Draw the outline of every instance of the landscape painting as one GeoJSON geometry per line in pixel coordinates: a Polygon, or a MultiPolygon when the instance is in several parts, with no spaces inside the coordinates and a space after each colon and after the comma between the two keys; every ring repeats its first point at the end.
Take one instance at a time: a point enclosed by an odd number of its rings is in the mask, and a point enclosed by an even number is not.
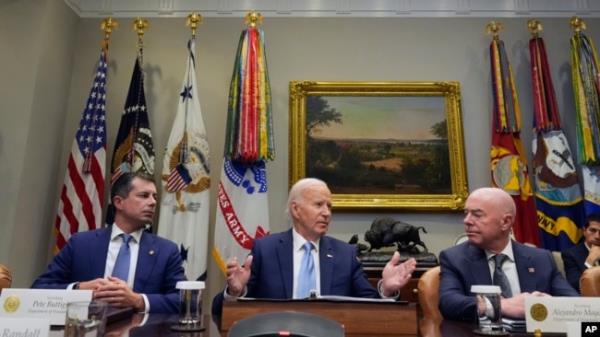
{"type": "Polygon", "coordinates": [[[458,82],[343,82],[291,81],[290,88],[290,185],[302,177],[314,177],[324,180],[332,191],[334,208],[349,209],[378,208],[406,208],[416,210],[461,210],[468,192],[460,109],[460,88],[458,82]]]}
{"type": "Polygon", "coordinates": [[[398,96],[384,97],[360,96],[308,96],[306,103],[306,128],[307,132],[306,163],[306,175],[326,180],[333,194],[451,194],[451,184],[446,115],[443,97],[402,97],[398,96]]]}

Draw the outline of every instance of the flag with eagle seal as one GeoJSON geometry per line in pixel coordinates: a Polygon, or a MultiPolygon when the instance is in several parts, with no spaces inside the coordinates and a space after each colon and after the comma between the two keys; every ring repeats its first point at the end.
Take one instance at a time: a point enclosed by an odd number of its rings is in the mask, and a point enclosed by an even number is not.
{"type": "Polygon", "coordinates": [[[197,90],[195,67],[195,45],[193,37],[188,43],[189,56],[181,90],[179,96],[177,112],[169,138],[163,163],[162,179],[162,197],[158,230],[159,235],[170,239],[178,244],[183,261],[187,278],[191,280],[204,280],[206,276],[207,252],[208,246],[209,196],[210,179],[209,174],[209,148],[197,90]]]}

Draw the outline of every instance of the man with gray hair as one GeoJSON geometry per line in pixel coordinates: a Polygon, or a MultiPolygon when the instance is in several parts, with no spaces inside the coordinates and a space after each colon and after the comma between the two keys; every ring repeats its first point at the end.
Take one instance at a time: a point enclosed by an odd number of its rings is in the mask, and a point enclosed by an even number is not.
{"type": "Polygon", "coordinates": [[[402,263],[397,251],[384,268],[377,290],[369,283],[356,256],[356,247],[326,235],[331,219],[331,193],[325,182],[314,178],[306,178],[298,181],[290,190],[286,211],[292,223],[292,228],[287,231],[270,235],[255,241],[251,253],[241,266],[235,258],[227,262],[227,285],[224,291],[217,294],[213,301],[213,315],[217,317],[221,315],[223,299],[244,296],[259,298],[285,299],[292,298],[307,298],[314,294],[376,298],[381,297],[397,297],[401,288],[409,281],[416,266],[416,261],[412,258],[402,263]]]}
{"type": "MultiPolygon", "coordinates": [[[[454,247],[442,251],[440,255],[441,274],[440,287],[440,307],[442,315],[447,319],[477,321],[478,315],[492,311],[491,304],[485,301],[478,301],[471,291],[471,285],[499,285],[502,291],[501,310],[502,315],[518,318],[524,318],[524,298],[528,296],[578,296],[577,292],[572,288],[559,272],[551,253],[545,250],[527,246],[511,240],[510,236],[516,213],[516,207],[512,198],[508,193],[498,188],[481,188],[472,192],[466,201],[464,223],[468,241],[454,247]]],[[[526,224],[532,226],[537,224],[526,224]]]]}

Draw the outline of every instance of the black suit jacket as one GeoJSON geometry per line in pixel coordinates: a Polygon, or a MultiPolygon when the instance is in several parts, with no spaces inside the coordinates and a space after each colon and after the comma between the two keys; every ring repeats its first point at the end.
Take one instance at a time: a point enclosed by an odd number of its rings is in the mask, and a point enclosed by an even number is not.
{"type": "Polygon", "coordinates": [[[579,281],[582,274],[587,268],[585,261],[589,253],[590,252],[583,241],[576,245],[566,250],[561,253],[564,265],[566,277],[570,284],[579,292],[580,290],[579,281]]]}

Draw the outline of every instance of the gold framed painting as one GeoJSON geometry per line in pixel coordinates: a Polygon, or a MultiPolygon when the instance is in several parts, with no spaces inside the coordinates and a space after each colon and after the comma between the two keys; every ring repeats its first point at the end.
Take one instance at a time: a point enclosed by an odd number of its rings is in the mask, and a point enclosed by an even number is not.
{"type": "Polygon", "coordinates": [[[356,210],[379,209],[434,210],[462,210],[468,193],[461,112],[460,86],[458,82],[363,82],[291,81],[289,87],[290,120],[289,163],[289,186],[304,177],[314,177],[324,180],[329,186],[333,195],[332,199],[334,209],[356,210]]]}

